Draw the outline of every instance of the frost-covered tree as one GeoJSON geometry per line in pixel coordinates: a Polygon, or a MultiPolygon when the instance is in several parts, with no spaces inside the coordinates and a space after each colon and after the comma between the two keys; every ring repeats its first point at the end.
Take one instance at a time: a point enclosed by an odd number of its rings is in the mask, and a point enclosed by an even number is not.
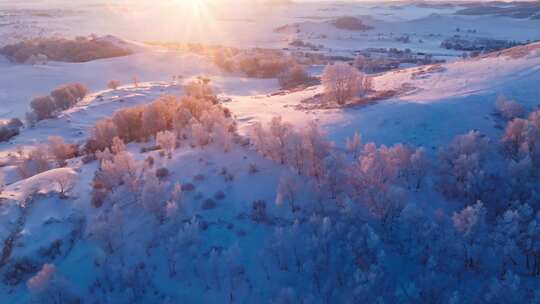
{"type": "Polygon", "coordinates": [[[90,139],[87,143],[86,149],[91,152],[100,151],[111,146],[114,138],[118,136],[118,130],[114,122],[110,119],[102,119],[95,124],[91,131],[91,135],[90,139]]]}
{"type": "Polygon", "coordinates": [[[452,219],[455,229],[459,232],[462,237],[463,254],[464,262],[464,267],[469,270],[478,268],[480,260],[482,256],[483,245],[488,237],[488,232],[486,224],[486,210],[484,206],[481,202],[477,202],[476,204],[465,208],[458,213],[454,213],[452,219]]]}
{"type": "Polygon", "coordinates": [[[121,138],[126,142],[131,142],[143,138],[145,133],[143,130],[142,119],[143,111],[146,109],[143,107],[134,106],[136,107],[129,107],[120,109],[116,111],[113,115],[112,120],[117,129],[118,135],[121,138]]]}
{"type": "Polygon", "coordinates": [[[191,124],[190,122],[191,128],[191,132],[192,144],[196,146],[203,147],[207,146],[210,142],[211,141],[211,137],[207,130],[202,124],[195,120],[192,120],[191,124]]]}
{"type": "Polygon", "coordinates": [[[142,114],[142,128],[144,131],[146,136],[149,137],[153,136],[159,132],[171,129],[172,127],[172,114],[174,110],[168,106],[175,103],[174,97],[170,97],[166,96],[159,99],[146,106],[142,114]]]}
{"type": "Polygon", "coordinates": [[[36,303],[40,304],[51,303],[59,304],[64,303],[76,303],[80,301],[80,299],[71,293],[67,281],[63,278],[57,269],[53,264],[44,264],[39,272],[28,280],[27,286],[31,293],[31,303],[36,303]]]}
{"type": "Polygon", "coordinates": [[[19,174],[22,178],[27,178],[46,171],[50,169],[49,158],[48,160],[47,149],[45,146],[40,146],[30,151],[27,155],[23,155],[17,165],[17,170],[19,174]]]}
{"type": "MultiPolygon", "coordinates": [[[[114,137],[112,142],[111,149],[112,154],[119,154],[126,151],[127,150],[126,146],[121,138],[117,137],[114,137]]],[[[104,158],[102,157],[97,157],[102,160],[104,158]]]]}
{"type": "Polygon", "coordinates": [[[62,167],[66,165],[66,160],[75,157],[77,152],[76,146],[70,144],[66,144],[63,138],[59,136],[52,136],[48,138],[48,144],[47,146],[49,155],[52,157],[59,167],[62,167]]]}
{"type": "Polygon", "coordinates": [[[526,110],[525,110],[524,106],[517,102],[512,100],[508,100],[502,96],[498,96],[496,103],[496,109],[499,115],[501,115],[505,120],[510,120],[521,117],[525,114],[526,110]]]}
{"type": "Polygon", "coordinates": [[[163,220],[165,215],[167,203],[169,201],[168,192],[168,183],[161,182],[154,172],[147,172],[144,177],[140,201],[144,209],[154,215],[161,220],[163,220]]]}
{"type": "Polygon", "coordinates": [[[44,290],[48,287],[52,280],[56,272],[56,267],[51,264],[44,264],[41,270],[34,276],[28,280],[27,285],[28,288],[33,291],[40,291],[44,290]]]}
{"type": "Polygon", "coordinates": [[[335,62],[337,63],[327,65],[322,76],[322,82],[324,89],[325,97],[328,102],[334,102],[340,105],[344,105],[348,101],[358,96],[366,91],[364,84],[364,75],[355,68],[346,63],[340,62],[335,62]]]}
{"type": "Polygon", "coordinates": [[[94,184],[98,184],[109,191],[113,191],[118,187],[122,185],[126,185],[130,187],[135,186],[135,183],[138,176],[138,172],[140,165],[129,152],[124,151],[117,154],[113,155],[111,160],[107,159],[102,159],[100,169],[95,173],[94,184]]]}
{"type": "Polygon", "coordinates": [[[464,135],[457,136],[450,145],[442,149],[439,155],[439,180],[437,181],[438,189],[445,195],[452,198],[459,198],[466,199],[469,204],[484,199],[484,196],[490,194],[493,184],[489,182],[488,166],[486,161],[489,157],[489,141],[476,131],[472,131],[464,135]]]}
{"type": "Polygon", "coordinates": [[[513,210],[508,210],[498,218],[493,234],[494,246],[499,260],[500,258],[501,266],[501,272],[504,273],[514,268],[518,261],[520,252],[518,247],[518,243],[520,236],[520,217],[518,212],[513,210]]]}
{"type": "Polygon", "coordinates": [[[215,94],[213,89],[211,85],[211,79],[204,77],[200,76],[188,83],[184,88],[186,95],[198,99],[208,99],[212,100],[215,99],[215,94]]]}
{"type": "Polygon", "coordinates": [[[356,132],[352,138],[347,138],[346,141],[346,147],[347,151],[351,154],[354,159],[356,159],[359,155],[361,151],[362,145],[362,138],[360,134],[356,132]]]}
{"type": "Polygon", "coordinates": [[[522,150],[527,141],[527,133],[529,128],[529,124],[527,120],[518,118],[513,120],[508,123],[502,138],[502,144],[508,156],[515,160],[519,160],[521,155],[522,150]]]}
{"type": "Polygon", "coordinates": [[[299,210],[298,201],[298,195],[301,189],[301,183],[298,176],[294,175],[295,174],[286,173],[280,178],[275,201],[278,206],[288,205],[292,213],[294,213],[299,210]]]}
{"type": "Polygon", "coordinates": [[[274,117],[270,122],[268,128],[269,135],[268,142],[268,148],[267,152],[270,157],[275,160],[282,164],[285,164],[287,155],[286,156],[287,141],[292,131],[292,125],[283,121],[281,117],[274,117]]]}
{"type": "Polygon", "coordinates": [[[169,160],[170,158],[171,160],[173,151],[176,149],[177,141],[176,134],[172,132],[168,131],[165,131],[157,133],[156,138],[156,143],[167,153],[169,160]]]}

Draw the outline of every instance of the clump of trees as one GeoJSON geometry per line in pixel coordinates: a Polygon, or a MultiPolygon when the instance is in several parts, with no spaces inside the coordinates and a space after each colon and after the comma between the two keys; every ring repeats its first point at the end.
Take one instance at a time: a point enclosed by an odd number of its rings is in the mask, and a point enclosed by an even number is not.
{"type": "Polygon", "coordinates": [[[93,36],[87,37],[78,37],[72,40],[61,38],[36,38],[5,46],[0,49],[0,54],[4,55],[11,60],[18,63],[25,63],[30,62],[38,58],[42,61],[48,60],[66,62],[86,62],[99,59],[126,56],[132,54],[131,50],[121,47],[106,39],[103,39],[93,36]]]}
{"type": "Polygon", "coordinates": [[[301,65],[295,65],[278,75],[278,79],[280,86],[284,89],[291,89],[299,87],[304,85],[308,85],[315,82],[315,78],[310,76],[301,65]]]}
{"type": "Polygon", "coordinates": [[[332,103],[336,103],[339,105],[343,105],[352,100],[366,93],[370,88],[369,78],[352,66],[343,62],[337,62],[332,64],[327,65],[322,76],[322,82],[324,90],[324,96],[327,102],[332,103]]]}
{"type": "Polygon", "coordinates": [[[113,114],[112,118],[106,118],[97,122],[91,132],[91,136],[86,145],[87,152],[92,153],[110,148],[116,136],[124,142],[143,141],[158,136],[159,142],[169,155],[176,146],[173,136],[177,139],[188,141],[190,145],[203,147],[214,141],[221,144],[227,150],[233,138],[232,134],[235,130],[235,124],[229,116],[227,110],[219,104],[209,84],[201,79],[188,84],[187,95],[179,98],[174,96],[163,96],[147,105],[120,109],[113,114]]]}
{"type": "Polygon", "coordinates": [[[56,136],[52,136],[48,138],[48,142],[41,144],[34,148],[28,151],[20,150],[16,159],[17,170],[21,178],[28,178],[35,175],[49,170],[55,168],[65,167],[67,164],[67,160],[77,157],[79,153],[78,145],[66,143],[62,137],[56,136]]]}
{"type": "Polygon", "coordinates": [[[50,94],[50,96],[40,96],[36,97],[32,100],[30,105],[32,110],[31,112],[27,114],[27,119],[32,123],[36,121],[53,118],[60,112],[68,109],[74,106],[78,102],[82,100],[88,93],[87,87],[79,83],[73,83],[60,86],[53,90],[50,94]]]}
{"type": "Polygon", "coordinates": [[[212,56],[214,63],[224,71],[241,73],[249,77],[258,78],[275,78],[289,69],[295,63],[293,58],[278,50],[264,49],[255,49],[247,51],[243,51],[223,49],[224,50],[216,50],[212,56]]]}
{"type": "Polygon", "coordinates": [[[348,16],[344,16],[344,17],[337,18],[337,19],[333,21],[333,25],[337,28],[342,29],[354,31],[364,31],[369,30],[374,28],[364,23],[363,22],[362,20],[355,17],[348,16]]]}
{"type": "Polygon", "coordinates": [[[6,121],[0,122],[0,142],[2,142],[7,141],[16,136],[20,133],[20,129],[24,126],[23,125],[22,121],[16,118],[6,121]]]}

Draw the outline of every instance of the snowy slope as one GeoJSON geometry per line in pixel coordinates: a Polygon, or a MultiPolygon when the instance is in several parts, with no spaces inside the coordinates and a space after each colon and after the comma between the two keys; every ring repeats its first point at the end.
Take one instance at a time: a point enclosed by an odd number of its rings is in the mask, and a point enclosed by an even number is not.
{"type": "MultiPolygon", "coordinates": [[[[479,129],[485,134],[498,134],[498,121],[493,116],[495,100],[499,94],[517,100],[531,109],[538,104],[537,96],[540,92],[536,85],[540,80],[540,44],[536,43],[526,48],[532,48],[530,54],[517,58],[506,55],[495,55],[458,61],[441,65],[404,69],[381,74],[374,78],[374,87],[378,90],[399,90],[404,84],[415,89],[411,92],[375,105],[339,110],[318,110],[307,112],[294,109],[302,100],[321,92],[323,88],[313,87],[305,91],[285,95],[244,97],[232,96],[233,101],[227,105],[237,115],[240,123],[246,126],[255,121],[269,121],[274,115],[281,115],[287,121],[302,125],[313,120],[319,121],[327,130],[331,138],[339,145],[343,145],[345,140],[357,131],[364,135],[367,140],[388,144],[403,142],[424,146],[429,149],[441,143],[447,142],[455,136],[473,129],[479,129]]],[[[526,47],[519,47],[512,50],[518,52],[526,47]]]]}

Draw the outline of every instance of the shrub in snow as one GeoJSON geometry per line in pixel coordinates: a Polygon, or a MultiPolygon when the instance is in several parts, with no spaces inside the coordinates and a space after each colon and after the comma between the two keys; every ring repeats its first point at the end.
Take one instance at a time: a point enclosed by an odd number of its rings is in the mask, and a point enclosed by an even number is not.
{"type": "Polygon", "coordinates": [[[121,85],[120,81],[116,80],[110,80],[107,85],[108,88],[112,90],[117,90],[120,86],[121,85]]]}
{"type": "Polygon", "coordinates": [[[105,184],[99,181],[94,181],[93,186],[93,188],[91,194],[91,204],[96,208],[101,208],[105,202],[106,199],[108,195],[109,190],[105,188],[105,184]]]}
{"type": "Polygon", "coordinates": [[[225,193],[222,191],[217,191],[214,195],[214,199],[219,200],[223,200],[225,197],[225,193]]]}
{"type": "Polygon", "coordinates": [[[251,213],[251,217],[253,221],[258,222],[263,222],[267,220],[267,212],[266,208],[267,206],[266,201],[262,200],[257,200],[252,203],[251,213]]]}
{"type": "Polygon", "coordinates": [[[186,192],[193,191],[194,191],[196,187],[195,186],[194,184],[190,183],[184,183],[186,184],[182,184],[181,187],[182,191],[186,192]]]}
{"type": "Polygon", "coordinates": [[[500,115],[507,120],[510,120],[516,118],[521,117],[525,114],[526,110],[525,110],[524,106],[517,102],[512,100],[508,100],[502,96],[498,96],[496,103],[496,109],[499,114],[500,115]]]}
{"type": "Polygon", "coordinates": [[[251,175],[255,174],[259,172],[259,170],[256,164],[255,163],[251,163],[250,165],[249,163],[248,173],[251,175]]]}
{"type": "Polygon", "coordinates": [[[217,204],[216,203],[213,199],[207,198],[209,199],[204,200],[202,204],[202,209],[204,210],[208,210],[216,208],[217,204]]]}
{"type": "Polygon", "coordinates": [[[355,68],[344,62],[335,62],[337,63],[327,65],[323,72],[322,78],[322,82],[324,89],[325,97],[328,102],[334,102],[340,105],[344,105],[348,101],[357,97],[361,94],[365,93],[368,89],[365,85],[365,75],[360,72],[355,68]]]}
{"type": "Polygon", "coordinates": [[[30,106],[35,114],[37,120],[41,120],[55,117],[57,109],[55,102],[53,98],[49,96],[39,96],[32,99],[30,106]]]}
{"type": "Polygon", "coordinates": [[[168,178],[170,173],[169,174],[169,170],[166,168],[160,168],[156,170],[156,177],[161,181],[162,181],[168,178]]]}
{"type": "Polygon", "coordinates": [[[314,80],[305,70],[302,66],[298,65],[294,65],[280,74],[278,75],[278,79],[280,86],[284,89],[290,89],[298,87],[304,85],[308,84],[314,80]]]}
{"type": "Polygon", "coordinates": [[[15,118],[8,121],[2,122],[0,122],[0,142],[7,141],[16,136],[20,133],[20,129],[23,125],[23,124],[19,119],[15,118]]]}

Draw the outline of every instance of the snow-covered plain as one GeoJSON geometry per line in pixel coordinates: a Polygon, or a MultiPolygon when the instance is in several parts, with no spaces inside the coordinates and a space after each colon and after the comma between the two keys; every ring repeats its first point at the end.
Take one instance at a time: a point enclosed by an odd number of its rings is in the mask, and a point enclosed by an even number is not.
{"type": "MultiPolygon", "coordinates": [[[[356,50],[372,47],[406,48],[451,58],[448,63],[402,69],[373,75],[374,90],[408,90],[390,99],[357,107],[305,110],[297,108],[303,101],[324,91],[320,84],[297,91],[280,91],[277,79],[253,79],[221,71],[205,57],[146,46],[131,56],[80,63],[49,62],[45,65],[19,65],[0,58],[0,118],[23,117],[33,96],[46,94],[56,86],[71,82],[85,83],[91,91],[82,101],[56,118],[41,121],[8,142],[0,143],[0,171],[7,185],[0,189],[0,303],[75,303],[77,298],[84,303],[503,303],[538,303],[538,270],[540,243],[537,193],[533,192],[520,202],[503,202],[506,209],[494,211],[497,200],[482,202],[489,213],[489,234],[476,201],[489,196],[449,197],[438,187],[438,174],[445,169],[438,155],[456,136],[476,129],[496,147],[507,123],[494,111],[497,95],[516,100],[530,112],[540,105],[540,44],[530,44],[526,53],[519,47],[512,52],[460,60],[459,53],[439,48],[443,38],[453,36],[456,28],[477,29],[476,36],[524,41],[540,39],[540,21],[492,17],[459,17],[452,15],[459,7],[402,6],[347,3],[311,3],[288,6],[257,6],[238,16],[234,6],[219,12],[217,28],[223,33],[209,32],[209,36],[184,37],[182,27],[165,30],[153,24],[177,17],[174,12],[161,16],[149,6],[112,5],[58,1],[46,5],[29,1],[0,3],[0,35],[5,43],[25,37],[46,36],[52,32],[64,35],[111,34],[133,41],[191,41],[246,47],[285,48],[293,38],[324,45],[323,54],[350,55],[356,50]],[[83,156],[68,160],[64,167],[51,169],[25,179],[19,174],[19,154],[47,143],[49,136],[62,136],[66,142],[83,146],[92,135],[92,126],[122,108],[145,105],[164,95],[184,95],[184,85],[199,75],[208,76],[223,106],[229,109],[241,139],[226,150],[217,142],[201,148],[182,139],[170,158],[158,149],[143,150],[156,144],[154,137],[125,145],[141,173],[133,184],[121,184],[98,209],[92,202],[93,181],[100,161],[85,161],[83,156]],[[324,191],[340,185],[316,175],[297,175],[293,166],[263,153],[244,141],[258,123],[267,124],[277,115],[298,130],[306,130],[317,121],[336,152],[324,159],[325,176],[344,179],[375,164],[385,155],[366,156],[357,166],[339,167],[338,162],[355,163],[346,141],[358,131],[364,141],[390,146],[400,143],[424,149],[431,164],[422,187],[378,184],[368,194],[406,205],[396,218],[375,216],[364,206],[364,199],[345,191],[333,197],[324,191]],[[343,15],[365,16],[376,29],[368,34],[336,30],[328,21],[343,15]],[[277,26],[300,23],[299,33],[276,33],[277,26]],[[403,44],[391,38],[405,34],[416,35],[413,43],[403,44]],[[152,177],[158,168],[168,168],[168,175],[158,182],[152,177]],[[167,203],[156,217],[149,202],[167,203]],[[117,89],[106,89],[106,83],[114,78],[123,84],[117,89]],[[44,265],[54,265],[53,279],[49,278],[44,265]],[[180,197],[173,195],[176,184],[183,185],[180,197]],[[526,257],[516,253],[518,247],[528,249],[526,257]],[[133,85],[134,75],[141,81],[133,85]],[[262,201],[266,209],[259,213],[262,201]]],[[[464,176],[464,192],[476,194],[476,179],[503,170],[511,189],[519,189],[520,176],[498,160],[464,176]]],[[[459,158],[463,163],[484,163],[484,152],[459,158]]],[[[508,166],[527,165],[530,159],[517,159],[508,166]]],[[[538,185],[533,173],[526,184],[538,185]]],[[[498,195],[504,190],[487,191],[498,195]]]]}

